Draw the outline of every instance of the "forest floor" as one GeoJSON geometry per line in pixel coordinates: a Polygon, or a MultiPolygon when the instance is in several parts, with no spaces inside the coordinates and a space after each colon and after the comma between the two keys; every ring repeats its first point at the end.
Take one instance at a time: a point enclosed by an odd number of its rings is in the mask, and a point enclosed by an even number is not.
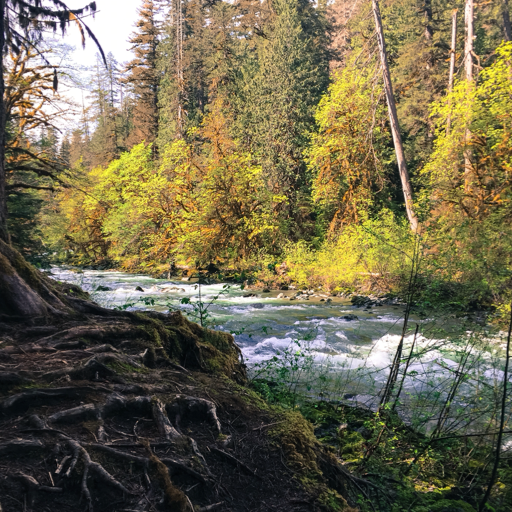
{"type": "Polygon", "coordinates": [[[247,376],[232,336],[203,329],[177,314],[113,312],[96,308],[93,313],[39,325],[17,322],[0,324],[0,508],[1,512],[134,511],[279,511],[352,510],[343,498],[346,475],[337,459],[316,440],[312,425],[297,412],[271,406],[245,385],[247,376]]]}

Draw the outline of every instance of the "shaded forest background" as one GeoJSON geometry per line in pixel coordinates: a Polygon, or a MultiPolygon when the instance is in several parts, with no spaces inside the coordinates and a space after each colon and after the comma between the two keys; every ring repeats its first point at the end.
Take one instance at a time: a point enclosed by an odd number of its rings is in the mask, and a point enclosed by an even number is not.
{"type": "MultiPolygon", "coordinates": [[[[351,0],[312,3],[304,0],[250,1],[143,0],[131,42],[133,61],[121,66],[111,54],[87,72],[87,90],[78,125],[70,132],[63,121],[66,107],[54,93],[54,70],[30,44],[9,56],[6,72],[8,201],[11,242],[36,265],[51,260],[162,273],[178,264],[227,267],[253,272],[257,281],[282,285],[290,281],[335,291],[350,289],[400,291],[408,279],[409,261],[420,259],[422,301],[466,307],[471,304],[501,304],[510,299],[512,122],[512,47],[508,0],[475,4],[471,79],[464,70],[465,52],[464,1],[384,0],[381,5],[389,61],[404,146],[422,231],[413,234],[408,225],[389,122],[371,1],[351,0]],[[455,52],[451,51],[454,11],[458,10],[455,52]],[[450,56],[455,58],[455,80],[449,83],[450,56]],[[277,269],[286,268],[285,278],[277,269]]],[[[67,49],[47,43],[42,54],[62,55],[67,49]]],[[[69,70],[61,67],[59,77],[65,80],[69,70]]]]}

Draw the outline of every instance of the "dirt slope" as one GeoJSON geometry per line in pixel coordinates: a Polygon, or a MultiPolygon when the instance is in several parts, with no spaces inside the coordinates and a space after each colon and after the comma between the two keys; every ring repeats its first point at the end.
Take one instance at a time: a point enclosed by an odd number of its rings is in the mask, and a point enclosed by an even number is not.
{"type": "Polygon", "coordinates": [[[332,457],[314,439],[312,427],[297,414],[271,408],[245,385],[246,377],[239,350],[230,334],[206,330],[186,320],[181,314],[127,313],[92,308],[91,314],[45,325],[27,325],[23,323],[0,323],[0,512],[156,511],[305,511],[351,510],[335,488],[343,493],[343,476],[332,457]]]}

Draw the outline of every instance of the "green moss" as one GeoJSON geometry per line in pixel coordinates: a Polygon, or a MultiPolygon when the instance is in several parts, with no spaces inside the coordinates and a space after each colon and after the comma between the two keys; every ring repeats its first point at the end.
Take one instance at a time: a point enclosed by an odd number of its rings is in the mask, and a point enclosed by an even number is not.
{"type": "Polygon", "coordinates": [[[118,361],[113,361],[105,364],[114,371],[119,374],[138,373],[146,373],[149,371],[144,368],[138,368],[127,363],[122,362],[118,361]]]}
{"type": "Polygon", "coordinates": [[[269,435],[275,439],[284,452],[288,463],[295,471],[297,477],[308,493],[316,497],[316,503],[324,509],[331,512],[354,511],[340,494],[328,486],[321,469],[322,459],[326,456],[314,434],[314,426],[297,410],[286,410],[279,414],[281,420],[269,431],[269,435]]]}

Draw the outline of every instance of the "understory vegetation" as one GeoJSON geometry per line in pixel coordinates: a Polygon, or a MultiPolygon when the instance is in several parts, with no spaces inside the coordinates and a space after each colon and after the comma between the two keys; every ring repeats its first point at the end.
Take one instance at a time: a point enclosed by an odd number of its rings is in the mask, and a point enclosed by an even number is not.
{"type": "Polygon", "coordinates": [[[291,411],[298,411],[315,426],[315,435],[342,464],[350,476],[344,495],[363,510],[434,512],[472,512],[486,510],[506,511],[512,506],[512,486],[509,442],[502,443],[500,431],[508,441],[510,410],[507,389],[507,361],[509,357],[510,334],[492,332],[487,328],[476,328],[472,322],[456,323],[438,316],[420,324],[404,325],[402,335],[394,347],[394,359],[390,365],[383,366],[371,361],[371,354],[392,340],[382,339],[370,348],[341,359],[339,354],[323,354],[314,343],[315,333],[297,338],[273,357],[251,366],[250,375],[253,388],[270,403],[291,411]]]}

